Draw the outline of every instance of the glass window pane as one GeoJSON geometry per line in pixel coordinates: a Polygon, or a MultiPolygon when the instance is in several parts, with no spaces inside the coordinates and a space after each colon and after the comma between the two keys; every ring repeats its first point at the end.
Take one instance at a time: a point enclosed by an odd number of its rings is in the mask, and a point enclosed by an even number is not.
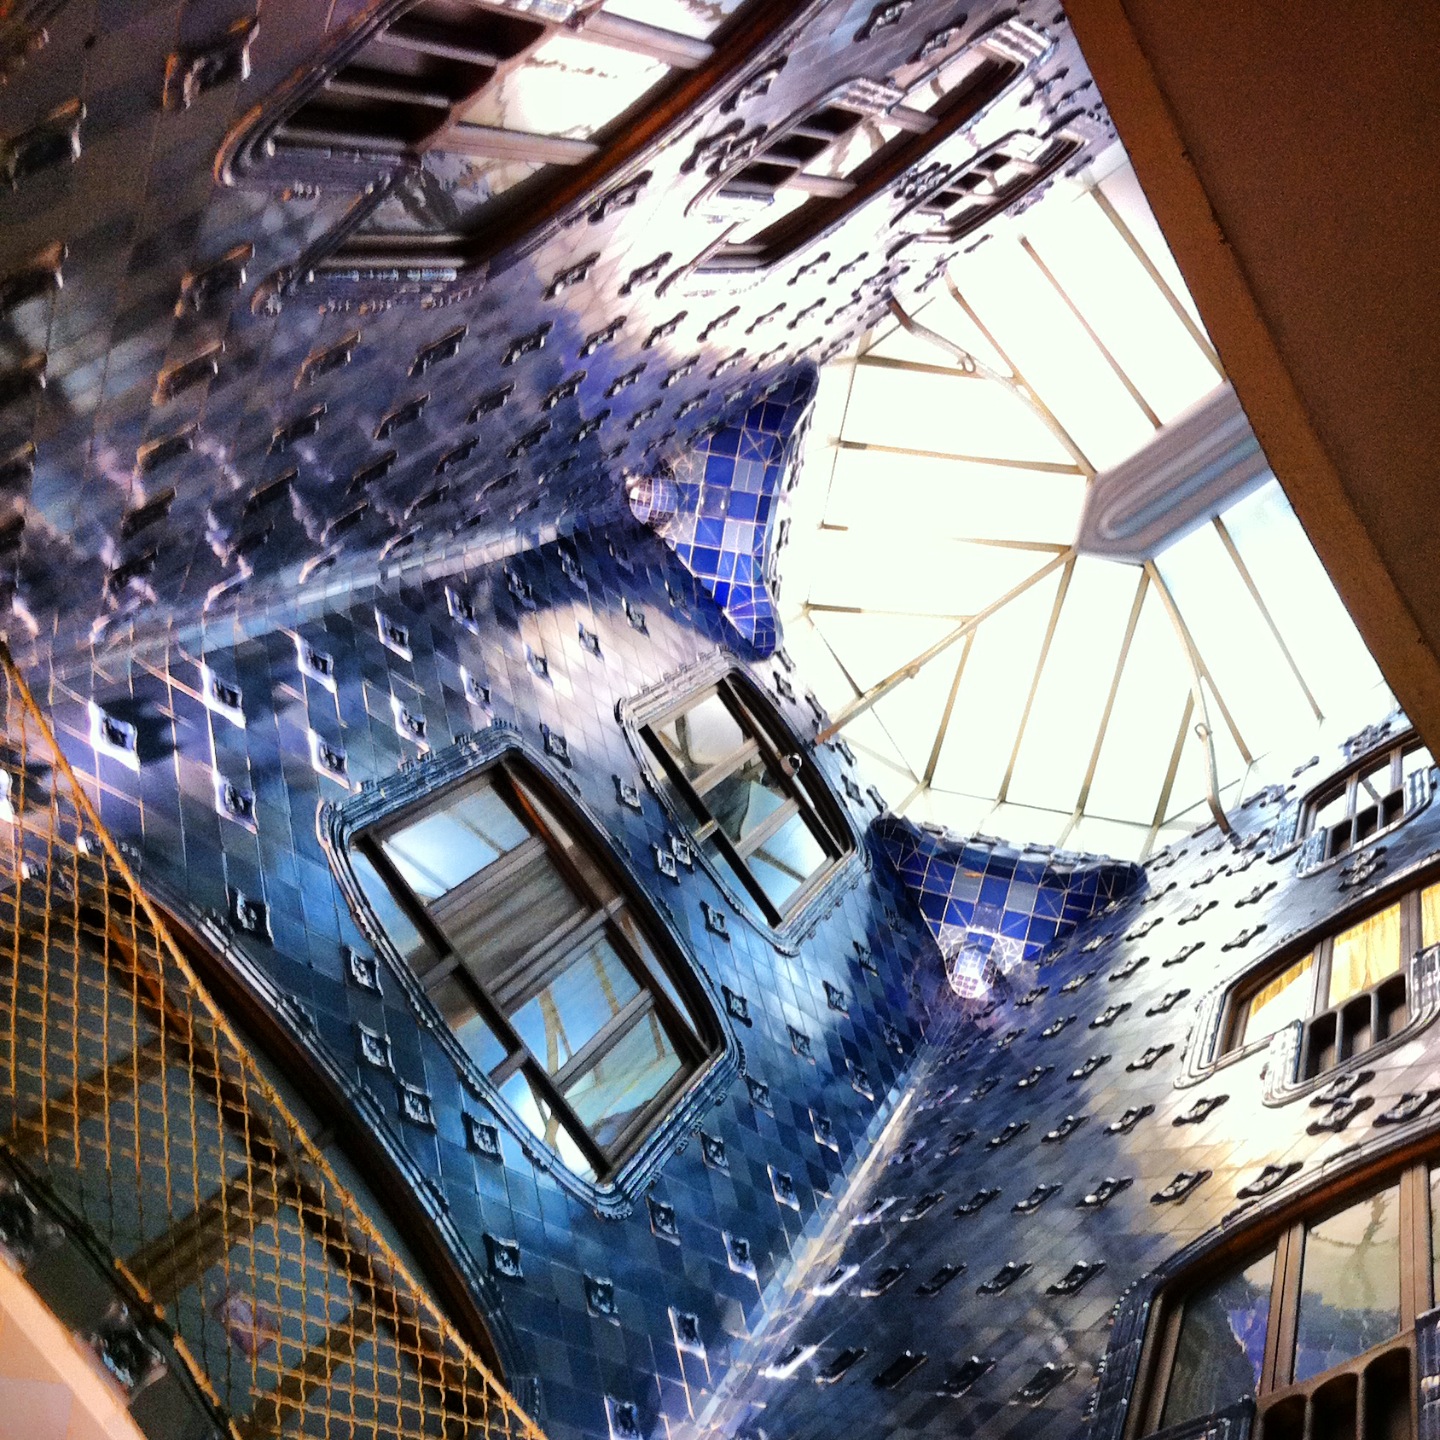
{"type": "Polygon", "coordinates": [[[1311,990],[1311,973],[1314,962],[1314,954],[1307,954],[1256,993],[1248,1002],[1242,1033],[1242,1041],[1247,1044],[1271,1035],[1296,1019],[1304,1018],[1310,1012],[1311,990]]]}
{"type": "Polygon", "coordinates": [[[1378,761],[1360,773],[1358,777],[1355,807],[1357,811],[1380,802],[1387,793],[1393,788],[1391,784],[1392,764],[1388,755],[1382,760],[1378,761]]]}
{"type": "Polygon", "coordinates": [[[1427,947],[1440,942],[1440,882],[1423,888],[1420,895],[1421,921],[1421,946],[1427,947]]]}
{"type": "Polygon", "coordinates": [[[509,1017],[528,1048],[553,1076],[641,991],[608,938],[601,934],[573,956],[566,968],[509,1017]]]}
{"type": "Polygon", "coordinates": [[[528,1129],[556,1152],[569,1170],[585,1179],[593,1179],[595,1171],[569,1132],[554,1115],[542,1096],[536,1093],[523,1071],[517,1071],[500,1089],[500,1093],[512,1107],[528,1129]]]}
{"type": "Polygon", "coordinates": [[[1401,962],[1400,907],[1397,903],[1338,935],[1334,940],[1327,1008],[1337,1005],[1399,970],[1401,962]]]}
{"type": "Polygon", "coordinates": [[[1307,1230],[1302,1267],[1294,1373],[1295,1382],[1306,1380],[1358,1356],[1398,1333],[1400,1326],[1399,1299],[1399,1186],[1378,1193],[1307,1230]]]}
{"type": "Polygon", "coordinates": [[[898,127],[866,118],[804,167],[804,173],[835,178],[848,177],[898,135],[903,133],[898,127]]]}
{"type": "Polygon", "coordinates": [[[687,778],[691,779],[738,750],[749,738],[718,694],[712,693],[685,712],[654,728],[653,732],[687,778]]]}
{"type": "Polygon", "coordinates": [[[650,57],[568,34],[555,34],[541,43],[532,54],[498,84],[488,87],[461,117],[467,122],[531,134],[587,139],[629,107],[670,72],[668,64],[650,57]]]}
{"type": "Polygon", "coordinates": [[[605,0],[602,9],[606,12],[698,39],[707,39],[725,19],[739,9],[744,0],[605,0]]]}
{"type": "Polygon", "coordinates": [[[1402,761],[1402,772],[1405,779],[1417,772],[1430,769],[1435,763],[1428,749],[1424,747],[1408,750],[1404,755],[1402,761]]]}
{"type": "Polygon", "coordinates": [[[736,898],[750,915],[765,923],[768,918],[759,903],[748,889],[745,881],[717,844],[713,840],[705,842],[702,848],[708,859],[731,884],[731,888],[736,898]]]}
{"type": "Polygon", "coordinates": [[[781,778],[760,755],[750,758],[706,792],[704,799],[707,808],[729,839],[738,844],[790,798],[781,778]]]}
{"type": "Polygon", "coordinates": [[[642,1017],[594,1067],[576,1080],[566,1091],[566,1098],[585,1123],[593,1138],[605,1149],[614,1145],[637,1115],[681,1069],[681,1062],[654,1012],[642,1017]]]}
{"type": "Polygon", "coordinates": [[[803,816],[796,813],[748,859],[751,871],[774,904],[781,908],[810,875],[826,861],[826,853],[803,816]]]}
{"type": "Polygon", "coordinates": [[[481,1070],[487,1073],[505,1058],[507,1050],[478,1012],[472,998],[464,985],[452,975],[439,982],[430,992],[430,996],[448,1026],[466,1052],[481,1070]]]}
{"type": "Polygon", "coordinates": [[[350,859],[357,878],[379,921],[393,945],[417,973],[422,976],[434,965],[437,957],[406,914],[363,852],[352,849],[350,859]]]}
{"type": "Polygon", "coordinates": [[[586,848],[578,844],[552,808],[530,786],[518,785],[526,800],[534,806],[549,834],[550,841],[560,849],[570,864],[579,874],[592,898],[599,904],[608,904],[618,893],[608,877],[586,848]]]}
{"type": "Polygon", "coordinates": [[[1255,1397],[1263,1360],[1275,1256],[1273,1250],[1246,1268],[1205,1286],[1190,1295],[1185,1302],[1179,1338],[1164,1407],[1162,1427],[1180,1424],[1209,1414],[1245,1396],[1255,1397]]]}
{"type": "Polygon", "coordinates": [[[506,878],[504,885],[473,890],[470,886],[453,892],[431,906],[435,917],[471,975],[503,1004],[508,985],[517,981],[516,964],[563,926],[576,923],[591,909],[566,882],[548,851],[537,851],[517,873],[506,878]]]}
{"type": "Polygon", "coordinates": [[[624,935],[640,958],[653,981],[661,987],[689,1029],[694,1033],[695,1027],[693,1017],[655,951],[638,920],[629,908],[618,911],[613,922],[624,935]]]}
{"type": "Polygon", "coordinates": [[[529,831],[487,779],[474,786],[445,809],[435,811],[393,833],[381,843],[385,853],[418,897],[435,899],[479,872],[526,839],[529,831]]]}
{"type": "Polygon", "coordinates": [[[1326,829],[1347,818],[1350,812],[1347,792],[1343,789],[1339,794],[1324,802],[1316,812],[1312,830],[1317,831],[1326,829]]]}

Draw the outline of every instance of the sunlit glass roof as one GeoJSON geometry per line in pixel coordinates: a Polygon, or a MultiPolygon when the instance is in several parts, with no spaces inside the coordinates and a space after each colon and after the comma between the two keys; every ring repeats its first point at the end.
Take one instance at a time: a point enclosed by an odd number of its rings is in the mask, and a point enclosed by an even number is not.
{"type": "Polygon", "coordinates": [[[1207,723],[1221,803],[1288,775],[1322,728],[1357,727],[1394,703],[1229,393],[1222,368],[1128,164],[1117,149],[1100,175],[1084,175],[951,264],[918,310],[874,331],[860,353],[826,366],[780,567],[786,643],[833,716],[860,709],[843,729],[899,813],[1008,839],[1138,858],[1209,817],[1207,723]],[[1131,487],[1115,512],[1134,515],[1142,550],[1119,560],[1098,538],[1097,505],[1119,484],[1131,487]],[[939,651],[866,710],[866,692],[930,650],[939,651]],[[1179,444],[1197,425],[1212,432],[1209,451],[1179,444]],[[1209,417],[1233,417],[1223,435],[1209,417]]]}

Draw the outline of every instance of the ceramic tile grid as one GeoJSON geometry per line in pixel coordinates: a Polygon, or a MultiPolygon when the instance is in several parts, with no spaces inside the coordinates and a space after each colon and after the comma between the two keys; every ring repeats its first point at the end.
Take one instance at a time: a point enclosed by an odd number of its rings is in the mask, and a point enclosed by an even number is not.
{"type": "MultiPolygon", "coordinates": [[[[391,1178],[437,1197],[485,1285],[510,1383],[524,1399],[539,1376],[538,1417],[552,1438],[608,1435],[606,1397],[636,1407],[643,1433],[687,1421],[726,1370],[729,1355],[784,1286],[793,1253],[814,1233],[892,1105],[922,1039],[918,978],[940,962],[885,863],[862,856],[797,947],[785,952],[732,909],[701,867],[662,875],[654,856],[674,838],[615,717],[615,705],[734,637],[711,597],[658,539],[629,519],[530,551],[302,611],[277,603],[271,624],[216,622],[199,643],[116,648],[90,667],[52,672],[47,697],[62,745],[97,794],[106,821],[136,855],[142,878],[188,915],[210,916],[277,994],[282,1023],[319,1048],[369,1097],[409,1170],[391,1178]],[[632,861],[636,881],[671,920],[697,962],[744,1006],[745,1020],[726,1018],[743,1045],[745,1073],[625,1219],[601,1219],[523,1154],[519,1140],[500,1127],[500,1159],[479,1153],[469,1118],[494,1123],[386,971],[378,995],[355,980],[344,947],[371,953],[337,886],[317,833],[317,806],[425,766],[422,749],[398,728],[392,699],[423,723],[430,753],[489,723],[513,724],[538,751],[557,736],[569,763],[552,762],[632,861]],[[425,1092],[436,1116],[433,1131],[409,1122],[399,1110],[399,1081],[425,1092]],[[234,925],[236,892],[267,907],[268,941],[234,925]],[[364,1063],[360,1026],[388,1037],[393,1072],[364,1063]],[[247,819],[219,814],[218,784],[254,795],[247,819]],[[515,1241],[523,1280],[506,1279],[491,1255],[494,1241],[515,1241]],[[312,736],[345,757],[344,784],[316,767],[312,736]],[[98,712],[132,748],[94,741],[98,712]],[[299,660],[302,646],[333,661],[328,678],[299,660]],[[207,704],[201,669],[234,693],[207,704]],[[729,919],[724,939],[707,924],[706,904],[729,919]],[[632,791],[638,811],[622,801],[616,778],[632,791]],[[474,608],[457,619],[454,595],[474,608]]],[[[815,733],[820,718],[798,682],[776,691],[778,667],[737,651],[801,738],[815,733]]],[[[814,758],[862,833],[876,812],[840,747],[822,746],[814,758]]]]}
{"type": "MultiPolygon", "coordinates": [[[[1234,813],[1234,841],[1210,827],[1151,860],[1143,889],[1080,925],[1039,967],[1034,989],[933,1026],[920,1074],[863,1176],[841,1200],[786,1310],[776,1311],[706,1417],[715,1434],[746,1435],[1066,1437],[1118,1440],[1144,1325],[1135,1314],[1161,1268],[1302,1191],[1434,1129],[1435,1031],[1340,1068],[1340,1090],[1315,1086],[1275,1102],[1276,1051],[1266,1047],[1214,1068],[1201,1063],[1203,999],[1291,941],[1328,928],[1388,886],[1403,888],[1440,857],[1440,812],[1431,804],[1365,854],[1301,875],[1293,843],[1273,854],[1271,831],[1285,830],[1293,800],[1272,789],[1234,813]],[[1292,1167],[1261,1200],[1238,1194],[1273,1167],[1292,1167]],[[1113,1341],[1108,1383],[1100,1392],[1101,1363],[1113,1341]],[[1125,1323],[1111,1331],[1121,1297],[1125,1323]],[[1187,1192],[1181,1172],[1200,1176],[1187,1192]]],[[[1338,763],[1305,773],[1306,790],[1338,763]]]]}
{"type": "Polygon", "coordinates": [[[661,534],[683,564],[714,599],[737,632],[762,654],[769,654],[778,642],[778,621],[769,568],[786,522],[779,515],[781,495],[793,485],[801,436],[797,432],[815,390],[813,370],[782,384],[771,396],[747,410],[741,423],[722,426],[654,482],[665,490],[664,508],[656,513],[648,488],[643,516],[661,534]]]}
{"type": "Polygon", "coordinates": [[[1021,848],[982,836],[964,837],[888,815],[877,820],[874,831],[946,958],[953,986],[964,996],[984,996],[1002,974],[1024,989],[1020,977],[1049,951],[1063,943],[1076,927],[1135,888],[1144,876],[1139,865],[1036,846],[1021,848]]]}

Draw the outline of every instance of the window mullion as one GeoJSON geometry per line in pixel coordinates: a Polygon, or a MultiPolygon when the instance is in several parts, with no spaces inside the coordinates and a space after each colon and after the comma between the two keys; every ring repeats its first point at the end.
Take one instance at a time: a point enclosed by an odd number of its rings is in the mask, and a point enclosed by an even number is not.
{"type": "Polygon", "coordinates": [[[765,817],[763,821],[734,843],[737,853],[747,859],[777,833],[787,821],[799,812],[800,807],[796,799],[790,798],[765,817]]]}
{"type": "Polygon", "coordinates": [[[760,754],[760,748],[754,738],[750,737],[739,747],[729,755],[707,768],[690,783],[697,796],[702,798],[719,783],[730,776],[748,760],[760,754]]]}
{"type": "Polygon", "coordinates": [[[632,1026],[653,1009],[653,995],[647,990],[642,990],[608,1020],[550,1079],[557,1089],[562,1090],[602,1058],[632,1026]]]}
{"type": "Polygon", "coordinates": [[[1283,1235],[1283,1245],[1277,1249],[1278,1310],[1272,1305],[1271,1337],[1267,1337],[1267,1343],[1273,1339],[1273,1348],[1269,1350],[1267,1371],[1271,1381],[1270,1389],[1282,1389],[1292,1383],[1304,1249],[1304,1221],[1298,1221],[1283,1235]]]}
{"type": "Polygon", "coordinates": [[[594,1140],[584,1122],[552,1081],[542,1065],[533,1061],[524,1067],[528,1081],[543,1093],[544,1100],[560,1123],[583,1153],[595,1172],[597,1179],[604,1177],[611,1167],[611,1160],[594,1140]]]}

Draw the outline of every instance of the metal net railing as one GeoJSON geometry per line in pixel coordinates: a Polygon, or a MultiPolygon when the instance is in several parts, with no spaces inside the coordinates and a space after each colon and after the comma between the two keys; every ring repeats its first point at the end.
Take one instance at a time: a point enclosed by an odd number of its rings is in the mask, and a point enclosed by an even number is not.
{"type": "Polygon", "coordinates": [[[174,1348],[240,1440],[277,1436],[544,1440],[537,1428],[420,1287],[308,1138],[208,995],[109,836],[8,654],[0,654],[4,712],[0,779],[0,1144],[86,1223],[173,1336],[174,1348]]]}

